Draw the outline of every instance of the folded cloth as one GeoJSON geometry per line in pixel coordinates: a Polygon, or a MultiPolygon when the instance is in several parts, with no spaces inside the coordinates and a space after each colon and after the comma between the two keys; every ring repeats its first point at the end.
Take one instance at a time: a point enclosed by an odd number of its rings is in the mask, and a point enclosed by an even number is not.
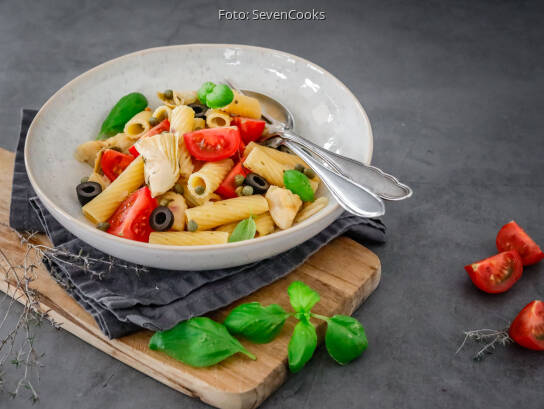
{"type": "Polygon", "coordinates": [[[18,230],[46,232],[54,247],[43,261],[51,274],[82,307],[92,314],[100,328],[109,338],[117,338],[144,328],[155,330],[169,329],[181,321],[196,316],[202,315],[227,305],[288,274],[332,239],[345,234],[360,242],[385,242],[385,227],[381,221],[361,218],[344,213],[323,231],[307,241],[275,257],[242,266],[222,269],[201,271],[174,271],[142,267],[107,255],[90,246],[67,231],[48,213],[32,190],[24,169],[24,143],[27,129],[36,111],[24,110],[19,143],[16,158],[10,217],[10,226],[18,230]]]}

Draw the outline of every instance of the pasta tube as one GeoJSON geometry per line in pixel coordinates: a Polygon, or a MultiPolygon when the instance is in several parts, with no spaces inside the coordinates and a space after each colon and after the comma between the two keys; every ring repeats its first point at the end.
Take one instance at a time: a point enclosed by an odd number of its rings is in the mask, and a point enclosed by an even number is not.
{"type": "Polygon", "coordinates": [[[150,111],[144,110],[132,117],[125,125],[123,132],[133,138],[138,138],[150,129],[149,119],[151,118],[152,114],[150,111]]]}
{"type": "Polygon", "coordinates": [[[181,246],[206,245],[209,244],[225,244],[228,240],[229,233],[218,231],[202,231],[200,232],[151,232],[149,239],[149,243],[154,244],[176,245],[181,246]]]}
{"type": "Polygon", "coordinates": [[[193,126],[193,130],[205,129],[204,128],[206,127],[206,122],[204,118],[195,118],[194,121],[193,126]]]}
{"type": "Polygon", "coordinates": [[[306,202],[301,209],[295,218],[295,223],[299,223],[307,219],[315,214],[324,208],[328,203],[327,197],[319,197],[313,202],[306,202]]]}
{"type": "Polygon", "coordinates": [[[133,160],[129,166],[103,191],[96,197],[84,206],[82,209],[83,214],[92,222],[96,224],[102,222],[107,221],[123,201],[131,193],[140,187],[144,182],[144,162],[141,155],[133,160]]]}
{"type": "Polygon", "coordinates": [[[275,228],[274,222],[269,212],[257,216],[254,220],[256,224],[257,236],[264,236],[269,234],[273,232],[275,228]]]}
{"type": "Polygon", "coordinates": [[[282,187],[284,186],[283,176],[283,172],[291,168],[290,166],[281,163],[273,159],[263,150],[259,148],[254,148],[247,157],[244,162],[244,167],[266,179],[270,184],[282,187]]]}
{"type": "Polygon", "coordinates": [[[170,124],[170,132],[171,132],[179,136],[180,166],[180,175],[182,179],[187,180],[193,171],[194,167],[192,161],[191,156],[186,147],[182,135],[193,130],[194,118],[194,111],[189,107],[181,104],[172,110],[170,124]]]}
{"type": "Polygon", "coordinates": [[[186,210],[187,221],[192,221],[196,222],[198,226],[198,230],[208,230],[222,225],[227,224],[247,218],[251,215],[257,216],[268,211],[268,201],[261,195],[253,195],[251,196],[243,196],[216,202],[212,202],[186,210]]]}
{"type": "Polygon", "coordinates": [[[261,119],[261,109],[259,101],[255,98],[244,95],[234,91],[234,98],[232,102],[227,106],[222,108],[222,110],[231,114],[257,119],[261,119]]]}
{"type": "Polygon", "coordinates": [[[162,105],[155,109],[155,110],[152,115],[153,117],[159,119],[157,120],[162,121],[165,119],[171,120],[172,109],[166,105],[162,105]]]}
{"type": "Polygon", "coordinates": [[[231,117],[226,113],[220,110],[216,109],[209,109],[206,113],[206,123],[209,128],[221,127],[230,126],[231,121],[231,117]]]}
{"type": "Polygon", "coordinates": [[[188,188],[193,196],[206,199],[217,189],[234,164],[230,158],[215,162],[206,162],[199,171],[192,174],[191,175],[188,180],[188,188]]]}

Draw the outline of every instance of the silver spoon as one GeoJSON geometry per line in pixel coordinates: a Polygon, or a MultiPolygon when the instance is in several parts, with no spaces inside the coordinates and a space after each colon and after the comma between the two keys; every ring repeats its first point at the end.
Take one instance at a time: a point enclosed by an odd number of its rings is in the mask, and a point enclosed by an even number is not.
{"type": "MultiPolygon", "coordinates": [[[[298,135],[293,131],[294,125],[294,118],[291,112],[283,105],[276,100],[262,93],[243,89],[244,94],[258,99],[263,109],[263,117],[272,124],[269,128],[271,134],[277,134],[282,138],[287,139],[300,145],[318,157],[333,171],[347,177],[360,185],[368,187],[380,197],[387,200],[402,200],[411,196],[413,192],[409,186],[399,182],[397,178],[377,168],[327,150],[298,135]]],[[[282,140],[278,138],[271,142],[272,146],[281,144],[282,140]]]]}
{"type": "MultiPolygon", "coordinates": [[[[335,172],[327,168],[315,159],[304,149],[299,145],[287,139],[282,139],[282,143],[290,149],[308,164],[312,168],[329,190],[338,203],[346,210],[351,213],[363,217],[378,217],[385,214],[385,207],[383,201],[374,193],[367,188],[360,185],[342,175],[335,172]]],[[[269,117],[266,113],[266,106],[261,107],[265,117],[269,117]]],[[[229,83],[230,88],[238,89],[229,83]]],[[[277,122],[274,118],[268,120],[277,122]]],[[[238,92],[245,93],[245,91],[238,90],[238,92]]]]}

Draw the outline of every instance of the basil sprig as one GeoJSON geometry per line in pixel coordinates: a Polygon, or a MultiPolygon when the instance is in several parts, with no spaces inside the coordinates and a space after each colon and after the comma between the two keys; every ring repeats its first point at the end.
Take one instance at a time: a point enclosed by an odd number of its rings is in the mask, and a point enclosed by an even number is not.
{"type": "Polygon", "coordinates": [[[235,228],[232,232],[229,237],[228,242],[235,242],[252,239],[255,237],[256,231],[256,224],[252,216],[241,221],[237,224],[235,228]]]}
{"type": "Polygon", "coordinates": [[[200,367],[213,365],[239,352],[253,359],[257,358],[247,350],[231,335],[239,335],[255,343],[266,343],[271,341],[281,332],[285,322],[290,316],[294,316],[298,321],[294,328],[288,347],[288,359],[289,367],[292,372],[299,372],[311,358],[317,346],[317,333],[311,318],[323,320],[327,323],[325,339],[326,348],[330,356],[341,365],[347,364],[362,354],[366,349],[368,344],[364,329],[355,318],[343,315],[328,317],[310,312],[320,298],[318,293],[301,281],[292,282],[287,290],[294,313],[288,313],[281,306],[274,304],[265,307],[256,302],[242,304],[233,309],[222,324],[205,317],[194,318],[180,323],[170,330],[155,333],[150,341],[149,348],[159,350],[189,365],[200,367]]]}
{"type": "Polygon", "coordinates": [[[173,329],[157,332],[150,338],[149,348],[153,350],[159,350],[174,358],[194,367],[204,367],[214,365],[231,356],[239,352],[244,354],[253,360],[257,358],[244,348],[237,339],[232,336],[223,325],[216,322],[206,317],[196,317],[177,324],[173,329]]]}
{"type": "Polygon", "coordinates": [[[303,173],[297,170],[292,169],[284,171],[283,175],[283,179],[285,187],[293,193],[298,195],[302,201],[307,202],[313,202],[315,198],[313,189],[311,185],[308,177],[303,173]]]}
{"type": "Polygon", "coordinates": [[[234,335],[241,335],[255,343],[267,343],[273,340],[281,330],[285,322],[289,315],[281,306],[274,304],[264,307],[258,302],[253,302],[240,305],[233,309],[224,322],[229,332],[234,335]]]}

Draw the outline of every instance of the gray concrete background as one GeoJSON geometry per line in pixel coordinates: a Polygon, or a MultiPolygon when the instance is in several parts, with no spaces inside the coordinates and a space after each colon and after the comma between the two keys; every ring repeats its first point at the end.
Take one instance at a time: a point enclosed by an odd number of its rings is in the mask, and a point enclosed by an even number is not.
{"type": "MultiPolygon", "coordinates": [[[[321,347],[306,369],[292,377],[262,408],[543,408],[544,355],[510,345],[478,364],[470,359],[477,346],[471,345],[455,356],[464,329],[504,327],[527,302],[544,296],[544,264],[525,269],[524,277],[508,294],[487,296],[472,286],[462,266],[495,253],[494,237],[501,225],[514,218],[539,242],[544,244],[544,161],[543,111],[544,107],[544,10],[535,2],[461,1],[335,1],[293,2],[291,6],[270,1],[235,2],[195,1],[179,2],[124,1],[0,1],[0,125],[0,146],[15,148],[20,107],[39,107],[52,93],[74,77],[104,61],[139,49],[170,44],[201,42],[247,43],[291,52],[320,64],[346,83],[367,109],[375,134],[374,162],[415,187],[414,199],[388,206],[389,243],[371,247],[383,261],[383,280],[377,291],[356,314],[367,330],[370,346],[362,358],[347,367],[336,366],[321,347]],[[271,10],[289,8],[326,10],[326,22],[218,22],[218,8],[271,10]]],[[[39,387],[41,399],[35,408],[203,408],[204,404],[190,399],[125,366],[65,332],[45,326],[37,329],[37,349],[45,354],[39,387]]],[[[25,399],[10,400],[0,394],[0,408],[26,408],[32,405],[25,399]]],[[[16,375],[13,371],[6,376],[11,383],[16,375]]],[[[10,313],[9,319],[13,324],[18,314],[10,313]]]]}

